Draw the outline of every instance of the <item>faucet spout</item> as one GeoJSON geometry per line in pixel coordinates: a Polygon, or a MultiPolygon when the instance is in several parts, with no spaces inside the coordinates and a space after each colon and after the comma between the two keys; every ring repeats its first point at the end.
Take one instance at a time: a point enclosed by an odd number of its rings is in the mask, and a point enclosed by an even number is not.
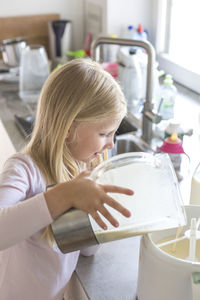
{"type": "Polygon", "coordinates": [[[159,116],[155,115],[153,112],[153,106],[152,102],[153,92],[153,70],[155,58],[155,52],[153,46],[147,41],[143,41],[126,39],[116,38],[100,37],[98,38],[92,42],[91,47],[91,55],[94,60],[99,61],[99,53],[97,50],[98,46],[105,44],[110,44],[124,46],[137,46],[142,48],[145,49],[148,57],[147,71],[146,90],[146,97],[144,105],[142,121],[142,137],[145,142],[150,143],[152,138],[152,122],[159,123],[160,119],[159,116]]]}

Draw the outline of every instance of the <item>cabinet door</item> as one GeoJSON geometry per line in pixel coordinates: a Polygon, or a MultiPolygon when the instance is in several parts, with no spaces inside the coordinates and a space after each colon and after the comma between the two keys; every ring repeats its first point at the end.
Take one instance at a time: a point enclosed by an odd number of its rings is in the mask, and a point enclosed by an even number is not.
{"type": "Polygon", "coordinates": [[[1,120],[0,121],[0,155],[0,173],[2,169],[4,164],[8,157],[15,153],[16,153],[16,151],[9,137],[3,124],[1,120]]]}
{"type": "Polygon", "coordinates": [[[74,272],[71,278],[66,287],[66,290],[64,296],[64,300],[78,300],[76,299],[83,300],[89,300],[88,296],[87,296],[85,291],[76,273],[77,272],[74,272]]]}

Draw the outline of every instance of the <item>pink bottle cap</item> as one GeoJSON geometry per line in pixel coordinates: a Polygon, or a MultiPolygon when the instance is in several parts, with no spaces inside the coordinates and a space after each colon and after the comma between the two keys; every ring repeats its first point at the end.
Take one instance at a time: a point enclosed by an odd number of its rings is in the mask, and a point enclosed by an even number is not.
{"type": "Polygon", "coordinates": [[[182,141],[178,138],[177,134],[173,133],[172,135],[164,140],[163,145],[159,148],[157,149],[159,150],[166,153],[171,153],[176,154],[185,153],[182,145],[182,141]]]}

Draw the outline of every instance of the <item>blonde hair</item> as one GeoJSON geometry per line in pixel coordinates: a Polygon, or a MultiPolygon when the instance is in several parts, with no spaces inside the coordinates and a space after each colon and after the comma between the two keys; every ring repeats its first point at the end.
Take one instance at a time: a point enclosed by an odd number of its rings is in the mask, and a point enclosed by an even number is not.
{"type": "Polygon", "coordinates": [[[71,126],[74,121],[83,122],[97,122],[104,119],[118,115],[126,115],[126,101],[120,87],[116,81],[108,72],[104,71],[100,64],[89,59],[76,59],[67,63],[51,73],[44,85],[39,99],[35,123],[31,139],[24,151],[31,156],[38,166],[46,179],[47,185],[54,184],[70,180],[78,175],[79,169],[77,162],[73,158],[66,144],[66,140],[67,134],[71,126]]]}

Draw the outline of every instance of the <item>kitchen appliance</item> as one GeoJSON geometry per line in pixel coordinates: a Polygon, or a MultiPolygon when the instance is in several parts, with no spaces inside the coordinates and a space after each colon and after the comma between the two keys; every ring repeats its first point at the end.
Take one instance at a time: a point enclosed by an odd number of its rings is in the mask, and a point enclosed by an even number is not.
{"type": "Polygon", "coordinates": [[[49,74],[49,70],[48,59],[46,51],[44,47],[40,45],[30,45],[23,49],[21,57],[20,66],[19,89],[19,95],[22,100],[27,103],[33,103],[37,102],[42,87],[49,74]]]}
{"type": "Polygon", "coordinates": [[[120,226],[116,228],[111,225],[102,215],[102,217],[107,226],[107,230],[103,230],[94,220],[91,216],[84,212],[76,209],[70,210],[54,221],[51,226],[56,241],[58,246],[63,253],[77,250],[88,246],[142,234],[168,228],[172,228],[184,225],[186,221],[177,181],[171,161],[167,154],[153,154],[141,152],[135,152],[133,153],[127,153],[118,155],[103,162],[94,169],[91,174],[91,179],[96,181],[101,184],[110,184],[117,185],[133,189],[135,194],[132,197],[120,194],[114,194],[111,196],[132,212],[131,217],[126,218],[118,212],[105,204],[106,207],[110,212],[119,222],[120,226]]]}
{"type": "Polygon", "coordinates": [[[147,300],[151,299],[156,300],[200,300],[200,233],[199,228],[200,218],[200,206],[193,205],[191,206],[185,206],[188,221],[186,226],[179,230],[175,229],[170,229],[148,234],[142,237],[140,249],[139,271],[138,284],[138,300],[147,300]]]}
{"type": "Polygon", "coordinates": [[[48,22],[48,34],[49,40],[50,58],[53,62],[55,61],[59,62],[62,58],[65,58],[68,50],[72,50],[72,39],[71,28],[72,26],[71,21],[67,20],[54,20],[48,22]]]}
{"type": "Polygon", "coordinates": [[[19,38],[3,40],[0,45],[0,50],[2,53],[3,61],[7,66],[12,68],[17,67],[19,66],[22,52],[22,50],[26,47],[27,43],[26,39],[22,38],[19,37],[19,38]]]}

